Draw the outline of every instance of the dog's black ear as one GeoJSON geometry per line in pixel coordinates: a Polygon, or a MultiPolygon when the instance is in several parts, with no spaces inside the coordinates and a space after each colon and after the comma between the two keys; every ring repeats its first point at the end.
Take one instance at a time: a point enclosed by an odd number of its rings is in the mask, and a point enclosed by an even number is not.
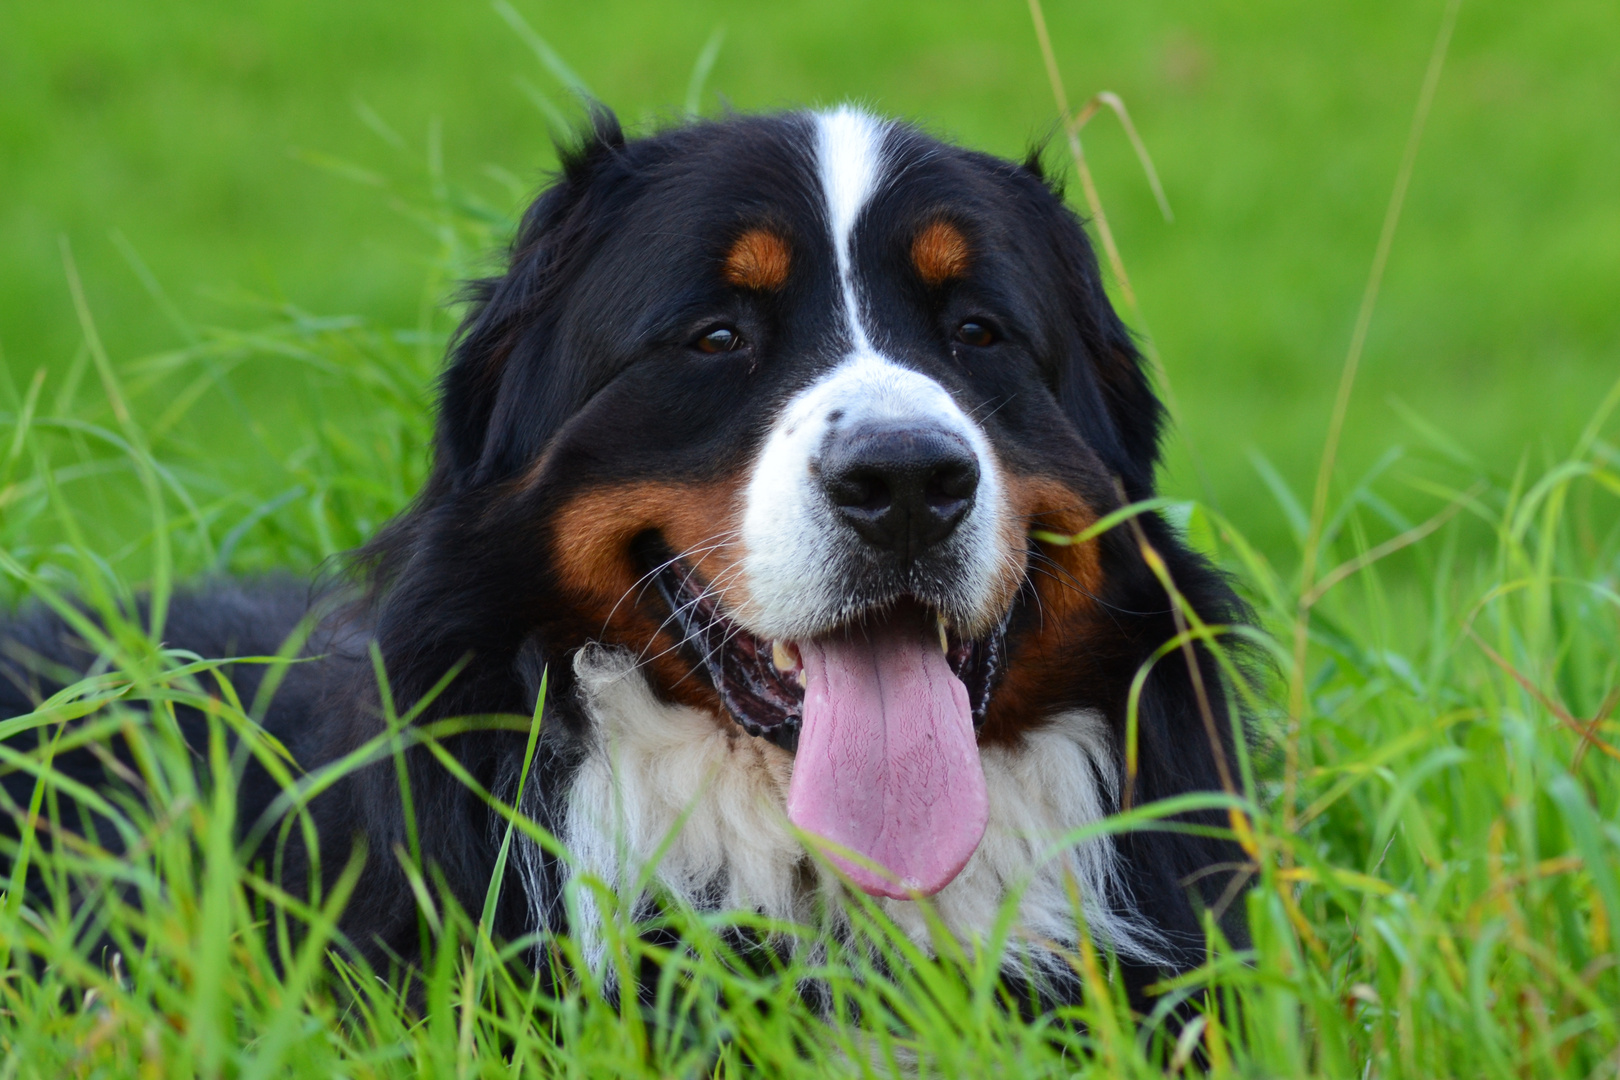
{"type": "MultiPolygon", "coordinates": [[[[472,304],[453,341],[449,364],[441,378],[435,469],[432,487],[457,489],[499,472],[497,449],[491,447],[491,424],[515,354],[543,351],[556,315],[556,295],[578,250],[592,203],[598,199],[611,163],[620,158],[626,139],[613,111],[592,101],[588,123],[572,145],[559,145],[560,169],[553,182],[525,212],[510,250],[505,273],[469,284],[466,295],[472,304]]],[[[559,423],[567,414],[566,387],[541,381],[542,393],[554,393],[559,400],[534,402],[540,417],[559,423]]],[[[526,432],[531,439],[545,440],[550,430],[526,432]]]]}
{"type": "Polygon", "coordinates": [[[1048,264],[1057,281],[1040,283],[1061,297],[1064,332],[1054,345],[1057,352],[1054,390],[1062,408],[1121,482],[1131,500],[1152,496],[1164,414],[1135,341],[1111,303],[1102,280],[1097,257],[1079,218],[1063,202],[1054,181],[1026,162],[1022,181],[1043,189],[1031,208],[1038,219],[1036,230],[1048,246],[1048,264]]]}
{"type": "Polygon", "coordinates": [[[1061,199],[1062,191],[1053,178],[1049,176],[1044,160],[1049,140],[1049,135],[1031,143],[1021,164],[1023,170],[1039,181],[1061,199]]]}

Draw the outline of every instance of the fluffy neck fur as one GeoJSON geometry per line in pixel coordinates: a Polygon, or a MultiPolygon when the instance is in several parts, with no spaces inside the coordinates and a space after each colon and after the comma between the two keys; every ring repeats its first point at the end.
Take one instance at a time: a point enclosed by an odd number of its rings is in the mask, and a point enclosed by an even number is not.
{"type": "MultiPolygon", "coordinates": [[[[564,881],[588,875],[619,893],[625,911],[649,914],[653,889],[636,892],[641,881],[656,880],[658,892],[699,910],[748,910],[841,937],[847,931],[842,886],[824,864],[808,856],[786,819],[785,806],[793,759],[786,751],[722,724],[703,711],[658,701],[630,653],[591,645],[575,656],[574,667],[590,725],[589,742],[561,810],[561,839],[573,856],[564,881]]],[[[1057,714],[1015,748],[987,747],[981,752],[989,796],[989,823],[982,842],[960,875],[928,902],[878,900],[888,919],[919,944],[929,948],[929,922],[920,906],[930,904],[941,924],[970,950],[988,934],[1010,890],[1024,888],[1007,966],[1058,971],[1064,965],[1039,943],[1073,944],[1077,936],[1071,881],[1092,937],[1130,959],[1160,962],[1160,938],[1123,908],[1128,899],[1110,839],[1098,835],[1061,848],[1059,839],[1106,816],[1117,805],[1116,770],[1107,728],[1094,711],[1057,714]]],[[[574,930],[593,963],[602,955],[601,913],[585,889],[565,889],[574,930]]],[[[537,927],[547,926],[556,898],[538,894],[540,851],[527,842],[519,857],[537,927]]]]}

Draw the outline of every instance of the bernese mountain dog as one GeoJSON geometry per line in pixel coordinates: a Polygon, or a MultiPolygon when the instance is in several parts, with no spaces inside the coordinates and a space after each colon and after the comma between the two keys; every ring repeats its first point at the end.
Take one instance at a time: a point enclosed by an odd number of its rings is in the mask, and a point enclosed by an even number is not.
{"type": "MultiPolygon", "coordinates": [[[[350,774],[310,806],[328,876],[360,839],[370,855],[341,927],[355,948],[377,960],[418,954],[417,902],[396,853],[411,835],[434,874],[469,911],[481,908],[506,822],[466,780],[518,804],[560,844],[517,843],[493,929],[508,939],[568,931],[599,957],[602,913],[571,881],[588,874],[622,893],[628,911],[674,901],[703,910],[745,910],[838,933],[856,889],[870,895],[901,930],[927,943],[931,918],[964,941],[984,938],[1009,893],[1020,891],[1017,965],[1055,957],[1086,928],[1115,955],[1132,988],[1202,961],[1212,924],[1236,937],[1234,869],[1246,861],[1219,812],[1183,814],[1169,826],[1059,841],[1129,805],[1232,787],[1236,756],[1233,689],[1219,660],[1188,625],[1236,625],[1248,616],[1226,581],[1155,511],[1075,541],[1113,511],[1153,497],[1163,413],[1131,334],[1112,308],[1083,227],[1039,169],[955,146],[850,107],[693,123],[630,140],[603,110],[520,223],[503,273],[476,284],[441,383],[432,475],[414,503],[357,554],[347,584],[325,591],[287,582],[205,584],[173,601],[166,641],[205,656],[272,654],[317,601],[331,606],[276,693],[263,724],[307,771],[335,762],[387,729],[375,655],[396,716],[417,707],[413,721],[532,712],[547,687],[537,754],[520,794],[527,732],[483,727],[447,740],[457,771],[419,745],[350,774]]],[[[86,671],[97,660],[56,615],[33,613],[9,624],[0,715],[29,713],[64,664],[86,671]]],[[[240,779],[242,827],[260,821],[279,788],[255,765],[240,779]]],[[[297,829],[277,862],[294,891],[309,883],[297,829]]],[[[55,767],[107,785],[106,757],[78,753],[55,767]]],[[[34,775],[15,769],[3,780],[13,810],[27,806],[34,775]]],[[[239,663],[233,674],[246,701],[265,669],[239,663]]]]}

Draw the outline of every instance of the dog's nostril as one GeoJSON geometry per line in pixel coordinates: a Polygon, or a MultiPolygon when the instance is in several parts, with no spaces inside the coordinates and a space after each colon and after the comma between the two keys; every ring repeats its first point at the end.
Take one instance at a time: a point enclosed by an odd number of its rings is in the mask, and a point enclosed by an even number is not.
{"type": "Polygon", "coordinates": [[[978,481],[978,470],[975,462],[968,460],[945,465],[929,478],[924,491],[924,498],[931,507],[943,508],[972,498],[976,490],[978,481]]]}
{"type": "Polygon", "coordinates": [[[843,471],[829,481],[827,485],[828,493],[835,505],[842,510],[859,511],[865,513],[880,513],[888,509],[892,502],[892,493],[884,477],[879,472],[869,469],[857,468],[843,471]]]}
{"type": "Polygon", "coordinates": [[[820,462],[824,489],[835,510],[856,533],[875,546],[892,551],[908,562],[949,536],[971,508],[980,476],[977,455],[961,436],[937,424],[865,425],[834,435],[820,462]]]}

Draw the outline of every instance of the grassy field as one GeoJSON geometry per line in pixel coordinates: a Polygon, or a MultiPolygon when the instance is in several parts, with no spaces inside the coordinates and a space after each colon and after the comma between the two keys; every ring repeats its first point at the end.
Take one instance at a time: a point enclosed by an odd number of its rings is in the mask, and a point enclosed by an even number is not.
{"type": "MultiPolygon", "coordinates": [[[[725,952],[702,917],[671,915],[698,950],[665,959],[666,993],[650,1011],[617,1007],[588,969],[549,997],[510,962],[527,943],[493,943],[424,883],[424,919],[438,942],[420,1017],[330,938],[341,891],[312,909],[279,900],[233,847],[229,783],[201,788],[170,732],[176,701],[209,709],[219,732],[253,733],[252,714],[199,658],[167,654],[117,612],[132,593],[213,569],[306,568],[360,541],[403,504],[423,476],[430,382],[455,315],[441,301],[494,248],[548,161],[546,108],[569,109],[567,92],[510,21],[488,5],[12,5],[0,10],[0,335],[10,379],[0,389],[0,563],[11,599],[87,596],[109,620],[105,670],[0,730],[0,768],[42,776],[19,849],[53,886],[53,903],[0,898],[0,1076],[647,1076],[860,1074],[912,1060],[923,1075],[1162,1076],[1201,1060],[1220,1076],[1620,1076],[1620,460],[1616,373],[1620,368],[1620,143],[1612,138],[1620,16],[1601,2],[1531,9],[1482,0],[1460,8],[1323,499],[1314,488],[1341,372],[1442,12],[1439,4],[1049,6],[1052,39],[1072,98],[1106,87],[1126,98],[1161,171],[1177,220],[1165,224],[1120,132],[1101,116],[1084,133],[1104,204],[1179,407],[1171,483],[1192,539],[1234,570],[1259,609],[1277,674],[1262,687],[1239,812],[1253,837],[1252,952],[1225,951],[1165,993],[1204,1012],[1179,1038],[1158,1016],[1130,1018],[1108,984],[1106,956],[1073,957],[1093,991],[1082,1008],[1032,1024],[1009,1017],[983,962],[904,955],[891,978],[851,954],[812,970],[749,971],[725,952]],[[131,725],[150,731],[142,781],[162,795],[160,814],[115,807],[134,855],[34,843],[83,797],[5,741],[43,727],[63,748],[131,725]],[[829,981],[843,1009],[826,1027],[786,1005],[803,976],[829,981]],[[313,927],[294,966],[278,970],[267,946],[288,919],[313,927]],[[104,932],[123,954],[110,970],[90,947],[104,932]]],[[[724,30],[708,89],[745,108],[853,97],[1008,154],[1051,129],[1057,112],[1023,5],[601,5],[520,9],[589,87],[641,124],[681,109],[697,55],[724,30]]],[[[642,946],[626,931],[609,962],[629,966],[642,946]]],[[[1108,827],[1144,827],[1155,808],[1108,827]]]]}

